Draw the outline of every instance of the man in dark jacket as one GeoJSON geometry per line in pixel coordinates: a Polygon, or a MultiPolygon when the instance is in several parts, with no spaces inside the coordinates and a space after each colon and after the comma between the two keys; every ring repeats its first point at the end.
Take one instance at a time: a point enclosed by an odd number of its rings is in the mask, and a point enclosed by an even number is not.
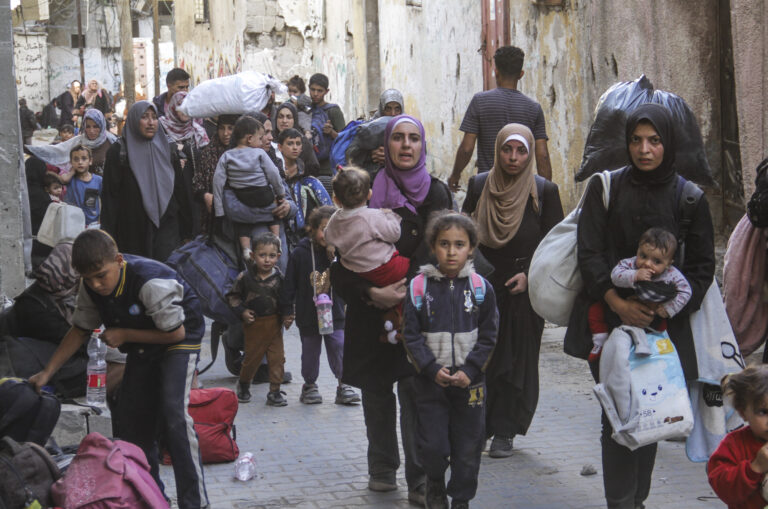
{"type": "Polygon", "coordinates": [[[40,127],[33,112],[27,107],[27,103],[25,98],[21,98],[19,101],[19,115],[23,141],[25,145],[31,144],[31,140],[33,133],[36,129],[40,129],[40,127]]]}
{"type": "Polygon", "coordinates": [[[165,108],[170,101],[174,94],[180,91],[189,91],[190,81],[190,75],[184,70],[180,68],[175,68],[168,72],[166,79],[167,90],[153,98],[153,102],[157,108],[158,117],[163,117],[166,113],[165,108]]]}

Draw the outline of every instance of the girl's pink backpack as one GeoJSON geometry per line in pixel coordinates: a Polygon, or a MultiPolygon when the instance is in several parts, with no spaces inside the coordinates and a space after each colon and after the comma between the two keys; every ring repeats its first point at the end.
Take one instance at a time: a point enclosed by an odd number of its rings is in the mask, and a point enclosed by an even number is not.
{"type": "Polygon", "coordinates": [[[100,434],[95,432],[87,435],[80,444],[76,455],[63,477],[54,484],[51,490],[54,503],[64,509],[119,509],[140,508],[153,509],[170,507],[151,475],[145,455],[139,447],[131,443],[119,440],[111,441],[100,434]]]}

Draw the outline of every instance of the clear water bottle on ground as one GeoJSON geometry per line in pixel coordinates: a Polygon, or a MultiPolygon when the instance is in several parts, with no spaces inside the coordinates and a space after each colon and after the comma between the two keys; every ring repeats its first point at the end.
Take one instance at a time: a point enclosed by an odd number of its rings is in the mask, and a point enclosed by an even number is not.
{"type": "Polygon", "coordinates": [[[87,382],[86,401],[88,405],[100,407],[106,406],[106,356],[107,346],[99,337],[101,330],[98,329],[93,331],[87,349],[89,359],[87,367],[87,382]]]}
{"type": "Polygon", "coordinates": [[[241,481],[247,481],[253,478],[256,473],[255,459],[252,453],[246,452],[237,459],[235,463],[235,477],[241,481]]]}

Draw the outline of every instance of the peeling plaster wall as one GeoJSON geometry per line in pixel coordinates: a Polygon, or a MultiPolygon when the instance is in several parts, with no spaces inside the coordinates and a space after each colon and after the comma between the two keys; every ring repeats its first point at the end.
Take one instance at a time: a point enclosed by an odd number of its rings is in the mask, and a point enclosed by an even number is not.
{"type": "MultiPolygon", "coordinates": [[[[177,64],[191,75],[193,85],[205,80],[236,73],[250,67],[243,67],[243,34],[246,24],[246,0],[211,0],[209,7],[209,23],[196,23],[194,17],[194,2],[174,2],[175,32],[177,51],[177,64]]],[[[165,90],[165,85],[161,82],[161,89],[165,90]]]]}
{"type": "Polygon", "coordinates": [[[265,71],[285,81],[296,73],[303,77],[308,86],[309,76],[320,71],[329,77],[329,91],[326,100],[340,105],[348,121],[364,114],[366,107],[365,89],[366,85],[364,30],[362,3],[354,0],[309,0],[302,2],[287,0],[255,0],[248,3],[245,50],[247,67],[265,71]]]}
{"type": "Polygon", "coordinates": [[[641,0],[587,2],[576,0],[566,0],[566,8],[549,8],[526,2],[510,2],[511,42],[526,51],[525,75],[519,83],[520,90],[540,102],[546,118],[554,180],[559,184],[564,206],[568,209],[574,207],[583,186],[576,186],[573,178],[580,165],[585,142],[599,96],[615,82],[632,80],[645,73],[656,88],[674,92],[685,99],[698,119],[710,164],[716,174],[720,167],[720,102],[719,89],[716,0],[702,0],[693,11],[689,2],[678,0],[663,2],[648,2],[641,0]]]}
{"type": "Polygon", "coordinates": [[[16,72],[16,80],[18,97],[26,99],[29,108],[34,112],[40,111],[50,101],[48,85],[47,58],[47,33],[32,33],[26,34],[15,32],[13,39],[14,61],[16,72]]]}
{"type": "MultiPolygon", "coordinates": [[[[472,96],[483,89],[482,60],[477,51],[481,43],[481,5],[475,0],[457,0],[450,2],[424,0],[421,7],[409,6],[401,0],[379,0],[379,23],[382,90],[395,87],[404,94],[406,112],[420,119],[424,125],[428,147],[428,167],[434,175],[447,179],[452,170],[456,152],[462,137],[459,127],[472,96]]],[[[474,160],[465,171],[465,177],[474,172],[474,160]]]]}
{"type": "Polygon", "coordinates": [[[731,0],[731,14],[737,105],[739,124],[740,147],[745,197],[749,198],[754,189],[755,170],[757,166],[768,154],[768,86],[766,82],[768,71],[768,4],[763,0],[731,0]]]}

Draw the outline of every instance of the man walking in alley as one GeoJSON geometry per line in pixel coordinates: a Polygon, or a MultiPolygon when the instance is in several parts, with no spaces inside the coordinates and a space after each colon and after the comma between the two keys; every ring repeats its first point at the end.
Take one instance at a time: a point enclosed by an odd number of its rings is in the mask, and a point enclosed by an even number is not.
{"type": "Polygon", "coordinates": [[[190,75],[184,70],[180,68],[175,68],[168,72],[166,79],[167,91],[158,95],[153,98],[153,102],[157,108],[158,116],[160,117],[165,116],[166,108],[174,94],[180,91],[188,92],[190,85],[190,75]]]}
{"type": "Polygon", "coordinates": [[[547,136],[543,112],[539,103],[517,90],[518,83],[525,73],[522,69],[525,55],[522,49],[512,46],[505,46],[497,49],[494,55],[495,73],[497,88],[475,94],[468,107],[460,128],[464,135],[456,155],[453,171],[448,182],[453,191],[459,190],[459,182],[462,172],[471,159],[476,143],[478,147],[477,160],[478,173],[487,172],[493,166],[495,143],[496,137],[501,128],[510,123],[519,123],[525,125],[533,132],[535,140],[535,155],[538,174],[551,181],[552,174],[547,145],[547,136]]]}

